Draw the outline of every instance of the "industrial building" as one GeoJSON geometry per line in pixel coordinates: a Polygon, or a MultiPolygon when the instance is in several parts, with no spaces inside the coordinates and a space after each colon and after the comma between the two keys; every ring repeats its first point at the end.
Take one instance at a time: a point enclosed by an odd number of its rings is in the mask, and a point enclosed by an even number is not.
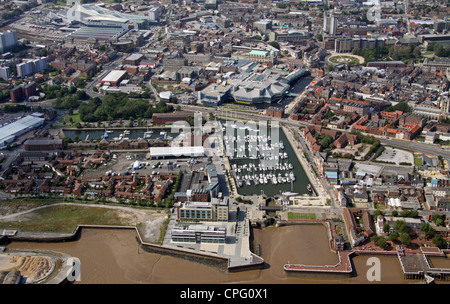
{"type": "Polygon", "coordinates": [[[19,136],[27,132],[43,125],[45,120],[40,113],[36,113],[23,117],[9,124],[0,127],[0,149],[4,149],[10,144],[19,136]]]}
{"type": "Polygon", "coordinates": [[[76,40],[86,40],[107,41],[115,41],[127,32],[128,32],[128,29],[120,27],[80,27],[66,37],[76,40]]]}
{"type": "Polygon", "coordinates": [[[115,86],[119,86],[120,82],[124,79],[127,74],[127,71],[123,70],[112,70],[103,78],[99,80],[99,82],[106,85],[115,86]]]}

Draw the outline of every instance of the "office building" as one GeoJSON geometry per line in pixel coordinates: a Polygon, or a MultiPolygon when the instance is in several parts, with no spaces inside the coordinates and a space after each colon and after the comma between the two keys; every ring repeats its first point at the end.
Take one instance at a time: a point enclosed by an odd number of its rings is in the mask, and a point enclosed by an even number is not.
{"type": "Polygon", "coordinates": [[[335,17],[333,12],[329,13],[328,12],[324,14],[323,27],[323,32],[327,34],[332,35],[336,34],[337,26],[338,25],[336,17],[335,17]]]}
{"type": "Polygon", "coordinates": [[[205,243],[225,243],[226,237],[226,227],[221,227],[202,225],[196,224],[198,225],[183,225],[179,224],[174,226],[171,232],[171,237],[172,241],[177,242],[198,243],[196,244],[205,243]]]}
{"type": "Polygon", "coordinates": [[[151,21],[155,22],[159,21],[161,14],[163,10],[162,6],[152,6],[148,11],[148,16],[150,20],[151,21]]]}
{"type": "Polygon", "coordinates": [[[177,206],[177,220],[184,221],[219,221],[224,222],[228,221],[228,211],[229,213],[228,197],[224,197],[223,199],[216,198],[212,198],[210,202],[196,202],[188,201],[183,203],[179,202],[177,206]]]}

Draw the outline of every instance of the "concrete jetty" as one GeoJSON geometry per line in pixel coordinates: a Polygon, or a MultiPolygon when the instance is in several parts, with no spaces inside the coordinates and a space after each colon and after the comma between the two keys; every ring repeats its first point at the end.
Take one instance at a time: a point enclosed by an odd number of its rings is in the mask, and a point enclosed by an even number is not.
{"type": "Polygon", "coordinates": [[[322,277],[336,276],[338,277],[342,276],[349,277],[353,275],[353,269],[351,261],[351,257],[354,253],[354,251],[339,251],[338,254],[339,262],[335,265],[313,265],[291,264],[285,264],[283,268],[289,274],[295,274],[311,276],[322,277]]]}

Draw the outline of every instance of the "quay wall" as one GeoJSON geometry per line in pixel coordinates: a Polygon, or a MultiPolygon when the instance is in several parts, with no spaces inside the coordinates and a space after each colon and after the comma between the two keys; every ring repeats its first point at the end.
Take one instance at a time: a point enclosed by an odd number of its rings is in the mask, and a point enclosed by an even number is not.
{"type": "MultiPolygon", "coordinates": [[[[228,258],[194,252],[179,248],[173,248],[144,242],[138,230],[135,226],[119,226],[97,225],[80,225],[75,228],[73,232],[63,233],[41,232],[30,232],[17,230],[15,234],[6,236],[7,241],[26,242],[65,242],[78,240],[81,234],[82,228],[97,229],[134,229],[137,235],[136,239],[142,249],[148,252],[171,256],[205,264],[211,266],[226,270],[228,269],[228,258]]],[[[246,269],[244,265],[239,267],[233,267],[236,269],[246,269]]],[[[249,267],[255,267],[255,265],[249,265],[249,267]]]]}

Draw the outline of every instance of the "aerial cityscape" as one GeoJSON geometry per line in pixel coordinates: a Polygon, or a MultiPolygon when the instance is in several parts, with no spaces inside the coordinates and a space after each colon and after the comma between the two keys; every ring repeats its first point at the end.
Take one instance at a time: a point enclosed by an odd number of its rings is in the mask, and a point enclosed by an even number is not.
{"type": "MultiPolygon", "coordinates": [[[[450,0],[278,0],[104,0],[7,0],[0,2],[0,280],[0,284],[294,284],[447,284],[450,280],[450,0]]],[[[267,289],[227,289],[223,292],[186,290],[176,295],[179,299],[269,298],[267,289]]]]}

